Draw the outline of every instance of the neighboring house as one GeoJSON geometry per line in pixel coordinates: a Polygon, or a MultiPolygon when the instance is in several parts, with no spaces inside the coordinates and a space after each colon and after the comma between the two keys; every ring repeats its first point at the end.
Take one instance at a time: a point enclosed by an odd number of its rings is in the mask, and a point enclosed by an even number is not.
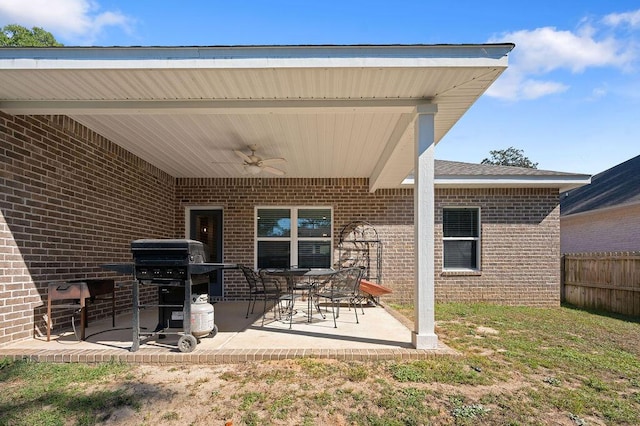
{"type": "Polygon", "coordinates": [[[640,251],[640,155],[593,176],[591,184],[561,194],[561,253],[610,252],[640,251]]]}
{"type": "MultiPolygon", "coordinates": [[[[436,347],[433,308],[436,300],[484,301],[509,304],[559,305],[560,192],[588,183],[588,176],[528,169],[434,161],[434,146],[506,67],[511,44],[443,46],[271,46],[191,48],[64,48],[0,49],[0,345],[42,333],[47,284],[52,281],[115,275],[100,268],[100,264],[131,261],[130,241],[140,238],[194,238],[207,242],[214,260],[264,267],[275,261],[293,265],[331,266],[336,261],[339,230],[353,221],[366,221],[375,226],[382,243],[383,284],[393,289],[392,301],[415,303],[417,316],[413,342],[417,348],[436,347]],[[274,177],[254,165],[244,165],[235,152],[259,143],[257,156],[286,158],[277,167],[286,171],[286,177],[274,177]],[[418,178],[415,183],[404,179],[413,172],[418,178]]],[[[247,299],[247,286],[239,271],[229,270],[210,287],[215,296],[230,300],[247,299]]],[[[118,276],[117,310],[131,309],[130,277],[118,276]]],[[[98,306],[90,315],[106,316],[109,306],[98,306]]],[[[158,297],[153,288],[144,289],[142,299],[158,297]]],[[[57,325],[66,319],[53,317],[57,325]]]]}

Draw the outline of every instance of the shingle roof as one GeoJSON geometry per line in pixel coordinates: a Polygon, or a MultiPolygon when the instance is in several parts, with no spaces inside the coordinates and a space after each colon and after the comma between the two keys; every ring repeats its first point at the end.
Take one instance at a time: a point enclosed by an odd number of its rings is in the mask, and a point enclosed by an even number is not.
{"type": "Polygon", "coordinates": [[[569,191],[561,196],[561,216],[609,207],[640,202],[640,155],[594,176],[591,184],[569,191]]]}
{"type": "MultiPolygon", "coordinates": [[[[561,192],[570,190],[588,184],[591,179],[590,175],[518,167],[468,163],[443,160],[435,160],[435,187],[464,188],[515,188],[519,187],[536,188],[556,188],[561,192]]],[[[404,180],[403,185],[412,185],[415,181],[414,176],[410,175],[404,180]]]]}
{"type": "Polygon", "coordinates": [[[543,177],[574,177],[578,176],[583,177],[588,177],[588,175],[579,175],[574,173],[570,173],[535,169],[520,167],[469,163],[441,160],[435,160],[435,173],[436,177],[445,177],[450,176],[463,177],[515,177],[520,176],[543,177]]]}

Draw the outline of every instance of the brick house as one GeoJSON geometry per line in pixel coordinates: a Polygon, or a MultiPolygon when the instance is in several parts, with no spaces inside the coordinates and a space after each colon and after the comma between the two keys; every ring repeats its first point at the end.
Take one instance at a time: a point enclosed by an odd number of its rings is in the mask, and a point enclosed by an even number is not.
{"type": "MultiPolygon", "coordinates": [[[[100,264],[131,261],[130,241],[145,238],[211,238],[217,260],[261,267],[267,253],[284,254],[290,264],[334,262],[338,231],[353,220],[365,220],[375,225],[384,246],[384,285],[395,290],[389,300],[416,304],[414,343],[417,348],[435,347],[434,300],[481,300],[506,304],[551,305],[559,304],[559,192],[588,183],[588,176],[554,172],[434,161],[434,146],[506,67],[511,44],[496,45],[167,48],[62,48],[0,49],[0,263],[0,345],[42,333],[47,282],[110,275],[100,264]],[[253,176],[233,152],[258,143],[261,157],[285,157],[286,177],[277,177],[260,170],[253,176]],[[291,228],[286,235],[269,232],[284,223],[291,228]],[[329,232],[314,232],[305,224],[313,223],[329,232]]],[[[230,300],[246,298],[246,285],[238,271],[225,271],[218,281],[220,297],[230,300]]],[[[131,308],[130,277],[121,276],[116,306],[120,312],[131,308]]],[[[91,316],[106,316],[108,308],[92,307],[91,316]]],[[[157,297],[149,288],[142,298],[157,297]]],[[[55,325],[65,320],[53,317],[55,325]]]]}
{"type": "Polygon", "coordinates": [[[640,156],[635,157],[593,176],[591,184],[563,193],[561,197],[561,253],[620,252],[640,251],[640,156]]]}

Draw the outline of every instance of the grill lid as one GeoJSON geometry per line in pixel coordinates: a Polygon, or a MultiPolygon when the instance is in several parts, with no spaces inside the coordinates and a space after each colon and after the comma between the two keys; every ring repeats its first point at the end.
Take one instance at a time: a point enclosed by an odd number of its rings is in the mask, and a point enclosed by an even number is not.
{"type": "Polygon", "coordinates": [[[135,264],[139,265],[144,264],[157,264],[184,265],[208,262],[208,255],[205,245],[201,242],[188,239],[141,239],[132,241],[131,248],[135,264]]]}
{"type": "Polygon", "coordinates": [[[167,280],[180,281],[187,279],[189,275],[207,274],[218,269],[232,269],[237,268],[237,264],[229,263],[208,263],[209,255],[206,245],[198,241],[186,239],[140,239],[132,241],[131,249],[135,263],[108,264],[100,265],[105,269],[125,274],[133,274],[138,280],[163,282],[167,280]]]}

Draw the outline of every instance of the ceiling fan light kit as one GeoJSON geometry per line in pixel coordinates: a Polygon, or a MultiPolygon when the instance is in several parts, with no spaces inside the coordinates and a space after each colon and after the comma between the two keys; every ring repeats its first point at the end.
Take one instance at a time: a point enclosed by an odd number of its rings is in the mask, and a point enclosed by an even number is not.
{"type": "Polygon", "coordinates": [[[245,171],[250,174],[254,175],[260,173],[261,169],[262,170],[260,166],[253,164],[245,164],[244,167],[245,171]]]}
{"type": "Polygon", "coordinates": [[[243,161],[244,171],[254,176],[262,171],[281,176],[286,174],[284,171],[271,166],[269,165],[276,163],[286,163],[285,158],[275,158],[263,159],[255,154],[258,148],[258,145],[249,145],[248,147],[252,154],[248,155],[238,149],[234,151],[243,161]]]}

